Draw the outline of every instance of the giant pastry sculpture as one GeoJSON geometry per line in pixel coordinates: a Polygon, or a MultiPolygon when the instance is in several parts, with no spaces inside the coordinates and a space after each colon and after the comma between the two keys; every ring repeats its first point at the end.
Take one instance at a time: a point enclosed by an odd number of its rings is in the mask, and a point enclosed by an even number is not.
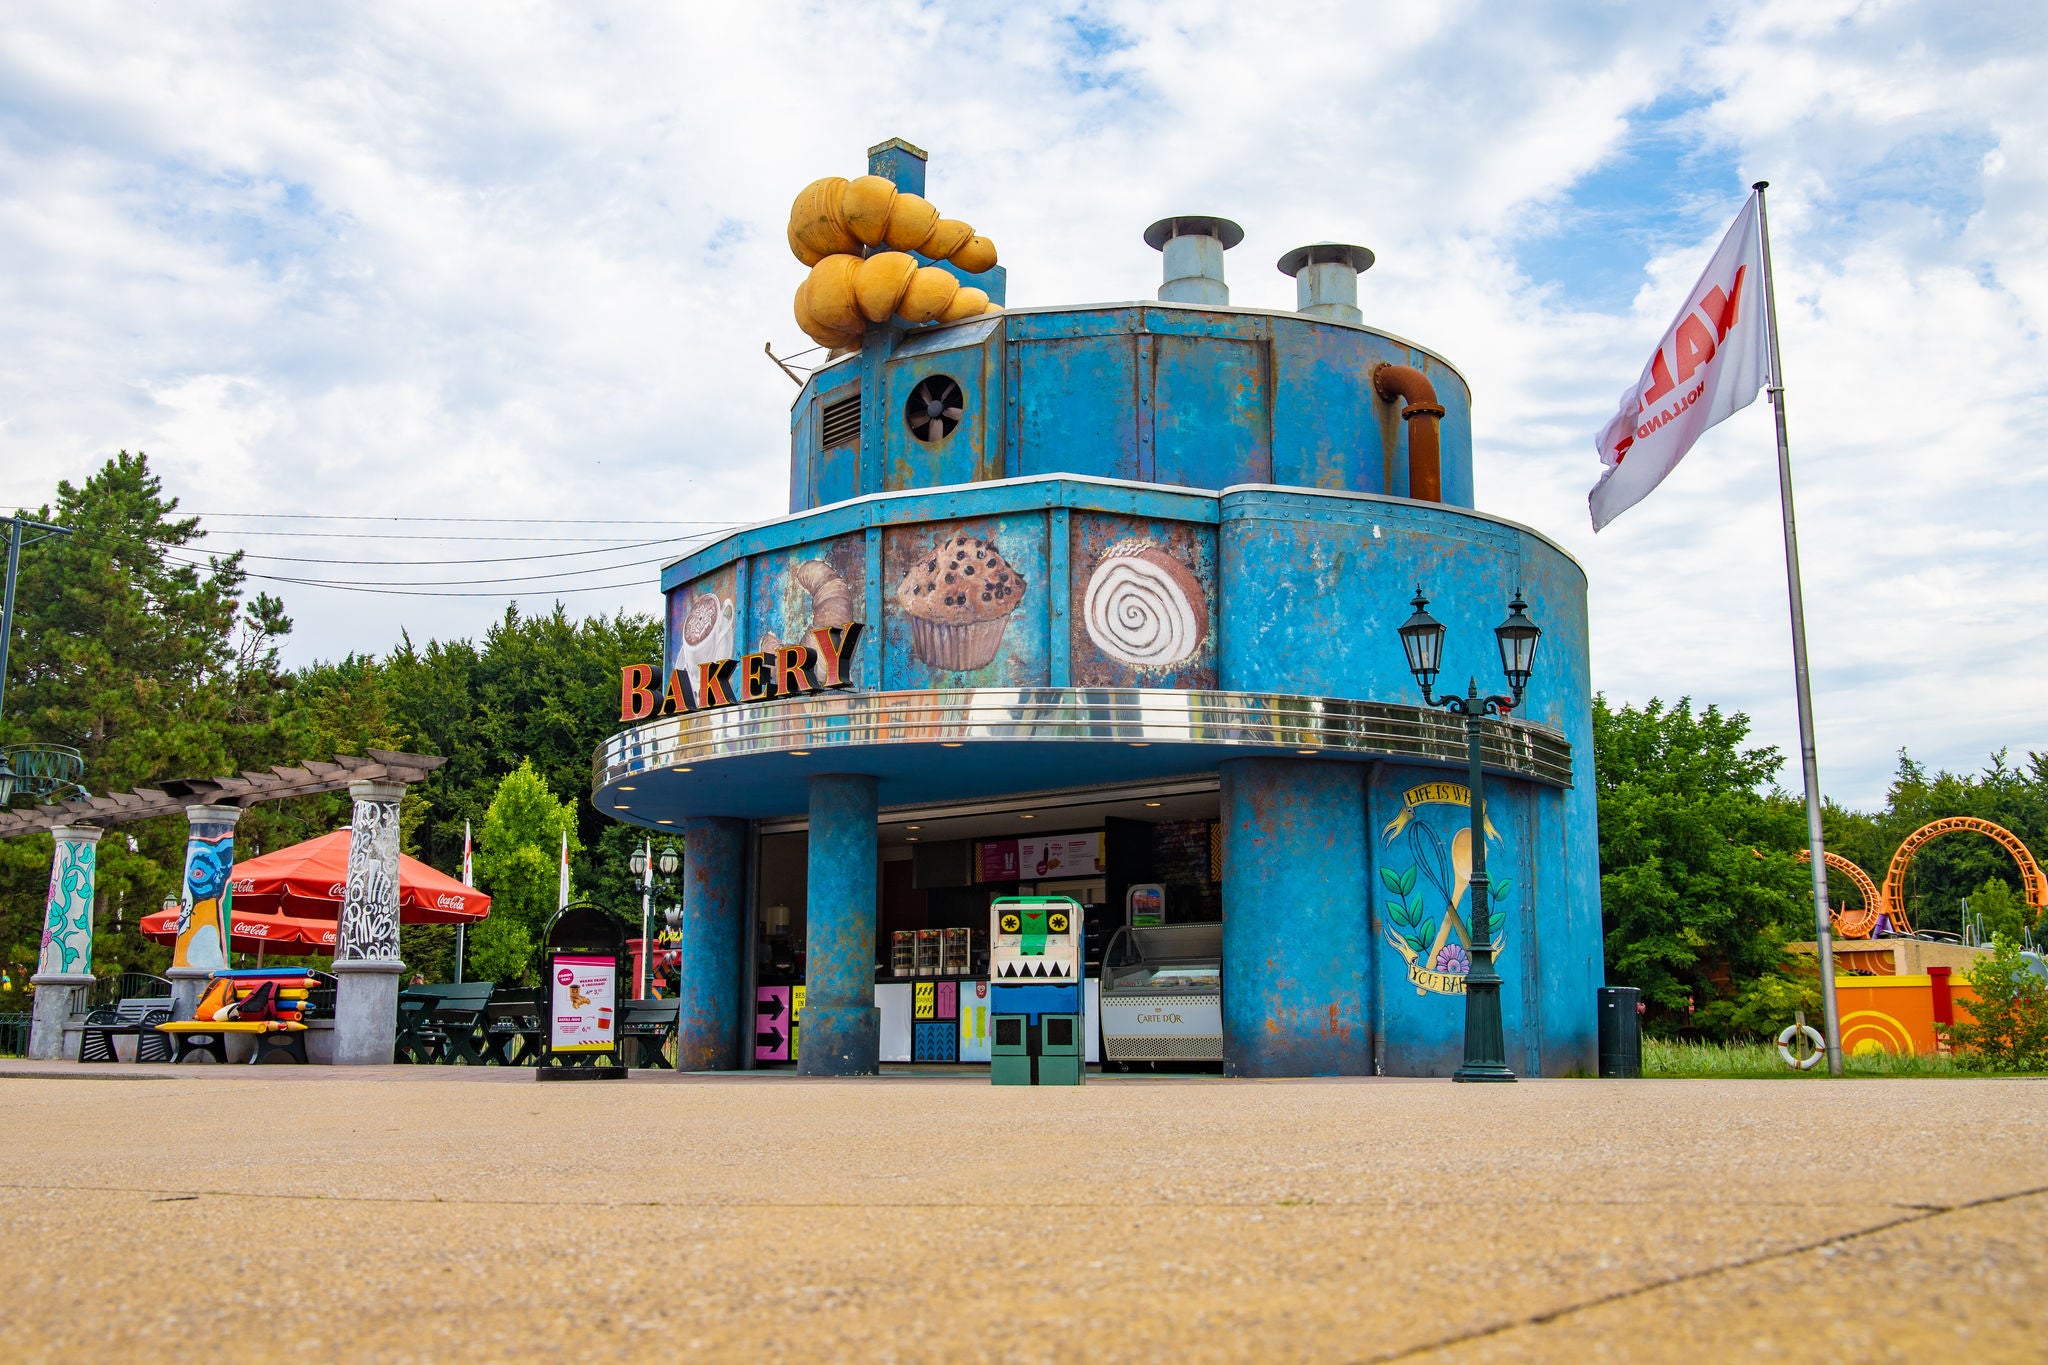
{"type": "Polygon", "coordinates": [[[812,270],[795,292],[794,311],[796,323],[817,343],[836,348],[855,346],[865,329],[894,315],[910,323],[949,322],[1000,310],[980,288],[963,285],[953,273],[935,265],[920,265],[916,255],[950,262],[969,274],[981,274],[997,265],[996,247],[965,222],[945,218],[923,197],[902,191],[884,177],[870,175],[851,180],[829,176],[806,187],[793,202],[787,234],[792,253],[812,270]],[[877,247],[887,248],[870,256],[862,253],[877,247]]]}

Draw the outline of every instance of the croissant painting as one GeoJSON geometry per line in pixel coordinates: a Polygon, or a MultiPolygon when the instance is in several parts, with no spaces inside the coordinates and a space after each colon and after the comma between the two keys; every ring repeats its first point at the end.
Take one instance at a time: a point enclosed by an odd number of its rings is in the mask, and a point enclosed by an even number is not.
{"type": "Polygon", "coordinates": [[[794,295],[795,321],[815,342],[835,348],[853,346],[868,325],[896,316],[913,323],[950,322],[1000,310],[981,289],[963,285],[952,273],[936,266],[919,266],[913,251],[931,260],[948,260],[974,275],[997,265],[996,246],[962,221],[940,217],[937,209],[920,196],[904,192],[882,177],[869,175],[851,181],[832,176],[809,184],[793,202],[787,236],[793,254],[812,270],[794,295]],[[864,248],[888,248],[865,258],[864,248]]]}
{"type": "MultiPolygon", "coordinates": [[[[822,558],[798,563],[790,570],[790,577],[810,596],[812,609],[810,629],[844,627],[853,621],[855,600],[853,587],[822,558]]],[[[772,632],[765,632],[760,638],[760,648],[770,650],[781,647],[784,642],[772,632]]]]}
{"type": "Polygon", "coordinates": [[[853,620],[854,600],[852,587],[824,560],[809,560],[797,564],[791,574],[811,596],[813,605],[812,629],[846,626],[853,620]]]}

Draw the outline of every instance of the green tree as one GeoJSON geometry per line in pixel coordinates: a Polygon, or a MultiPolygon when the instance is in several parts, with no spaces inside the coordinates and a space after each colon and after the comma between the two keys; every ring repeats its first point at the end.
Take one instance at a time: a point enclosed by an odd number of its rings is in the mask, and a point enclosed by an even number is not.
{"type": "MultiPolygon", "coordinates": [[[[0,719],[0,743],[43,742],[75,746],[86,760],[86,783],[96,793],[125,790],[162,777],[229,772],[269,747],[292,681],[277,662],[276,644],[292,627],[279,601],[260,595],[245,604],[239,555],[207,556],[197,518],[180,516],[143,454],[122,451],[82,484],[59,483],[54,500],[29,515],[72,528],[74,535],[43,540],[22,553],[5,713],[0,719]]],[[[125,827],[101,842],[99,879],[103,923],[119,908],[124,932],[103,931],[95,944],[101,971],[117,964],[160,966],[168,954],[133,933],[133,924],[176,890],[183,866],[184,822],[171,817],[125,827]]],[[[34,962],[52,847],[47,835],[0,842],[0,953],[11,966],[34,962]]]]}
{"type": "Polygon", "coordinates": [[[1993,940],[1992,953],[1974,965],[1967,976],[1977,998],[1966,1006],[1974,1020],[1955,1023],[1945,1034],[1964,1064],[2000,1071],[2048,1069],[2048,981],[2035,971],[2014,940],[2001,934],[1993,940]]]}
{"type": "Polygon", "coordinates": [[[2033,928],[2033,912],[2022,896],[2003,880],[1993,877],[1985,880],[1967,899],[1969,918],[1982,924],[1985,932],[1995,938],[2003,936],[2019,942],[2027,930],[2033,928]]]}
{"type": "Polygon", "coordinates": [[[1775,747],[1746,745],[1751,722],[1743,714],[1723,715],[1716,706],[1694,713],[1689,699],[1613,709],[1602,695],[1595,699],[1594,734],[1602,897],[1608,980],[1642,989],[1653,1031],[1695,1030],[1714,1036],[1762,1033],[1811,993],[1796,974],[1785,945],[1797,937],[1810,938],[1810,874],[1795,858],[1805,839],[1800,802],[1768,785],[1783,763],[1775,747]]]}
{"type": "Polygon", "coordinates": [[[492,897],[491,914],[470,935],[471,959],[478,979],[514,979],[522,976],[538,933],[557,906],[562,839],[566,837],[572,857],[580,848],[574,803],[557,800],[530,760],[524,759],[501,779],[483,819],[475,859],[477,881],[492,897]]]}
{"type": "Polygon", "coordinates": [[[621,910],[639,895],[629,875],[617,827],[586,802],[592,753],[616,726],[618,677],[622,665],[657,659],[661,649],[661,622],[653,615],[624,613],[573,621],[559,605],[547,615],[524,616],[510,606],[477,643],[467,640],[416,644],[407,637],[380,666],[392,689],[394,722],[419,749],[448,759],[420,788],[431,810],[420,837],[428,860],[445,869],[458,865],[464,821],[479,825],[502,777],[527,760],[553,791],[572,794],[579,843],[571,841],[577,891],[621,910]]]}

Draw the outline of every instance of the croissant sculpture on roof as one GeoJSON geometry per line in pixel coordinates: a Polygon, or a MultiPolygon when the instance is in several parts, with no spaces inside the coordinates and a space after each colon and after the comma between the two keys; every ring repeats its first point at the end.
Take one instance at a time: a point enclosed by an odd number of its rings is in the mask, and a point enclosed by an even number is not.
{"type": "Polygon", "coordinates": [[[963,285],[951,272],[936,266],[920,266],[912,253],[950,262],[974,275],[997,265],[996,246],[962,221],[944,218],[921,196],[901,191],[884,177],[870,175],[851,180],[831,176],[809,184],[793,201],[787,236],[793,254],[812,270],[794,296],[795,321],[815,341],[834,348],[854,346],[868,325],[884,321],[893,314],[913,323],[954,321],[1001,309],[981,289],[963,285]],[[887,247],[873,256],[862,257],[864,248],[887,247]]]}

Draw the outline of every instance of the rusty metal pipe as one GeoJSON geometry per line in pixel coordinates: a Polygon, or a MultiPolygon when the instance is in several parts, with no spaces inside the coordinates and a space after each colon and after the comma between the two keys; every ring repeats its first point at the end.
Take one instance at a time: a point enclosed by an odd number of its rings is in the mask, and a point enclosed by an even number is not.
{"type": "Polygon", "coordinates": [[[1420,370],[1411,366],[1380,363],[1370,372],[1374,391],[1382,401],[1403,401],[1402,417],[1409,425],[1408,495],[1413,499],[1442,502],[1439,432],[1439,423],[1445,412],[1428,377],[1420,370]]]}

